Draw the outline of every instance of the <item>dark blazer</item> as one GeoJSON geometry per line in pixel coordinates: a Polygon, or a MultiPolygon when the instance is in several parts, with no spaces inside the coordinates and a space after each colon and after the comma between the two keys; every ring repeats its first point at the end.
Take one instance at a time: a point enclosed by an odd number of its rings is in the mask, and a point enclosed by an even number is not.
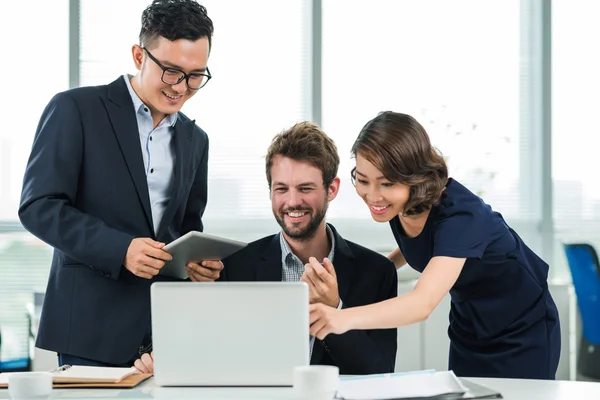
{"type": "MultiPolygon", "coordinates": [[[[383,301],[397,296],[397,274],[395,266],[389,259],[373,251],[343,239],[337,232],[333,226],[329,225],[335,236],[335,250],[333,262],[338,280],[339,295],[343,303],[343,308],[355,307],[383,301]]],[[[310,364],[336,365],[342,374],[363,374],[386,373],[394,371],[397,348],[397,329],[363,331],[353,330],[341,335],[328,335],[322,342],[316,338],[310,364]]],[[[282,281],[282,258],[279,235],[272,235],[248,244],[248,246],[224,260],[224,267],[219,280],[226,281],[282,281]]]]}
{"type": "Polygon", "coordinates": [[[26,229],[53,247],[54,251],[36,345],[41,348],[112,364],[126,363],[133,358],[150,324],[150,284],[161,277],[150,280],[138,278],[123,267],[128,246],[134,237],[149,237],[167,243],[191,230],[203,230],[202,218],[207,198],[208,136],[191,120],[179,112],[173,137],[175,152],[173,192],[155,236],[138,128],[133,103],[122,76],[109,85],[78,88],[57,94],[48,104],[41,117],[25,173],[19,212],[20,220],[26,229]]]}

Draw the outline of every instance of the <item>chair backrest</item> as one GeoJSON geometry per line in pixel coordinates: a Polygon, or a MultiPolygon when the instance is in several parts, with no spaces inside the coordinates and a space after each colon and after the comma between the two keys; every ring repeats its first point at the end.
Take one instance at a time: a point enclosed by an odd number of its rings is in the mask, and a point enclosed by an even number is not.
{"type": "Polygon", "coordinates": [[[31,371],[32,366],[30,358],[22,358],[6,361],[0,361],[0,373],[11,372],[24,372],[31,371]]]}
{"type": "Polygon", "coordinates": [[[592,344],[600,345],[600,265],[596,251],[591,245],[578,243],[576,244],[565,244],[564,246],[568,263],[571,273],[582,321],[583,329],[583,336],[592,344]]]}

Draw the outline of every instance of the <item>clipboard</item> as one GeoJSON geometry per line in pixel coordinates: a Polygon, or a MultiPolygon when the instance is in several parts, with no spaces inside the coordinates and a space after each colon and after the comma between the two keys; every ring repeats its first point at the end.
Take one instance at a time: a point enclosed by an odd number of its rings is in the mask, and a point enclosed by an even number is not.
{"type": "Polygon", "coordinates": [[[121,380],[117,383],[53,383],[53,388],[56,389],[81,388],[105,388],[126,389],[130,389],[135,387],[146,380],[153,376],[150,374],[135,374],[121,380]]]}

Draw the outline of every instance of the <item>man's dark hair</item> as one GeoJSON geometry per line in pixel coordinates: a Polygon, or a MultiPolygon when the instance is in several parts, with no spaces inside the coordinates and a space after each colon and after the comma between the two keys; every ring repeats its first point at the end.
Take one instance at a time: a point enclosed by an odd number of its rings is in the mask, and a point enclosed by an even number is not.
{"type": "Polygon", "coordinates": [[[174,41],[180,39],[185,39],[193,41],[206,37],[209,42],[209,51],[212,43],[213,27],[212,20],[208,17],[206,8],[193,0],[155,0],[142,12],[141,23],[141,28],[139,36],[140,46],[151,49],[156,46],[157,41],[161,36],[170,41],[174,41]]]}
{"type": "Polygon", "coordinates": [[[333,181],[337,175],[339,165],[340,161],[335,143],[316,124],[307,121],[298,123],[274,137],[266,155],[266,173],[269,189],[271,189],[272,180],[271,177],[271,170],[276,156],[281,156],[290,158],[296,161],[309,163],[320,170],[322,174],[324,187],[327,188],[333,181]]]}

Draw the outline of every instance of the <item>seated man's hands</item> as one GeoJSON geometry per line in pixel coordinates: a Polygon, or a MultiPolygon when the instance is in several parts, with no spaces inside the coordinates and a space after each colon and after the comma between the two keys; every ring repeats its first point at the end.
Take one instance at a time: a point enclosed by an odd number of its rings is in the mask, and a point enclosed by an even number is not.
{"type": "Polygon", "coordinates": [[[326,257],[322,266],[315,257],[309,257],[309,263],[305,265],[305,271],[300,281],[308,283],[309,289],[309,300],[311,304],[320,303],[336,308],[340,305],[340,299],[338,289],[337,278],[334,267],[330,260],[326,257]]]}
{"type": "Polygon", "coordinates": [[[191,280],[195,282],[213,282],[220,277],[220,273],[224,267],[222,261],[212,261],[203,261],[199,263],[193,263],[191,262],[186,265],[187,272],[191,280]]]}
{"type": "Polygon", "coordinates": [[[148,373],[153,374],[154,370],[153,352],[151,353],[144,353],[141,357],[141,358],[136,360],[134,364],[134,367],[141,373],[148,373]]]}

